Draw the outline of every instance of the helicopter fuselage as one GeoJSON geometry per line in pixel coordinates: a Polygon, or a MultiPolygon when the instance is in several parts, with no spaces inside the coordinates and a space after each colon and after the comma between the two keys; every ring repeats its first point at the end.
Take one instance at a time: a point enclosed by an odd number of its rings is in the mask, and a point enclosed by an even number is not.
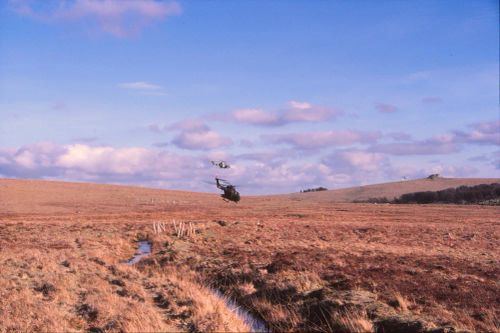
{"type": "Polygon", "coordinates": [[[235,186],[229,184],[225,184],[221,182],[221,179],[216,178],[216,186],[224,192],[221,196],[223,199],[231,201],[236,202],[240,201],[240,195],[238,191],[236,190],[235,186]]]}

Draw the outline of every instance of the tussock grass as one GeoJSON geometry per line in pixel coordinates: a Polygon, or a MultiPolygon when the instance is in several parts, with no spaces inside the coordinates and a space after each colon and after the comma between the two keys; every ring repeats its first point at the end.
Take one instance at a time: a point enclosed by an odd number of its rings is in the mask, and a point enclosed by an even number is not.
{"type": "Polygon", "coordinates": [[[276,277],[277,277],[279,281],[277,286],[284,289],[292,287],[296,289],[299,293],[305,293],[314,290],[319,289],[325,286],[325,282],[316,272],[304,271],[300,271],[287,270],[276,273],[276,277]]]}
{"type": "Polygon", "coordinates": [[[395,304],[399,310],[404,311],[402,312],[407,312],[412,304],[411,303],[410,301],[398,292],[397,291],[394,295],[395,300],[395,304]]]}
{"type": "Polygon", "coordinates": [[[93,329],[101,329],[107,331],[148,332],[190,330],[211,332],[244,332],[250,329],[233,312],[226,307],[224,301],[215,296],[189,272],[180,272],[172,265],[168,274],[156,268],[150,269],[143,272],[124,263],[135,251],[133,239],[146,237],[153,241],[143,226],[138,226],[135,231],[127,232],[129,239],[121,238],[119,226],[101,225],[92,223],[43,225],[11,223],[0,227],[0,264],[2,271],[0,278],[0,332],[25,331],[79,331],[93,329]],[[155,293],[165,289],[162,285],[171,286],[166,294],[172,309],[160,308],[154,299],[155,293]],[[153,291],[145,287],[152,283],[159,287],[153,291]],[[171,316],[171,310],[182,318],[171,316]],[[40,229],[45,232],[33,232],[40,229]],[[114,237],[108,237],[114,231],[114,237]]]}
{"type": "Polygon", "coordinates": [[[175,318],[183,318],[179,323],[179,327],[189,331],[204,332],[248,332],[250,329],[239,316],[226,306],[226,299],[217,297],[210,289],[197,281],[195,276],[192,272],[180,270],[173,266],[169,266],[168,272],[152,271],[148,268],[148,274],[151,275],[149,282],[153,286],[150,292],[154,295],[154,299],[158,306],[171,316],[175,318]]]}
{"type": "MultiPolygon", "coordinates": [[[[481,206],[426,207],[400,205],[336,204],[325,194],[323,202],[315,193],[293,196],[248,197],[237,205],[225,205],[217,195],[186,193],[76,184],[24,183],[12,180],[1,189],[0,231],[0,331],[54,331],[121,330],[132,331],[245,330],[232,317],[231,311],[205,288],[205,284],[217,286],[264,321],[275,331],[352,331],[369,329],[364,312],[355,307],[343,313],[347,297],[334,297],[333,292],[367,291],[376,295],[373,305],[385,304],[390,316],[413,318],[417,316],[440,327],[447,324],[475,331],[498,331],[497,291],[498,270],[495,264],[499,256],[497,208],[481,206]],[[167,223],[167,230],[155,234],[150,221],[171,221],[196,221],[196,235],[190,238],[167,223]],[[132,268],[123,263],[136,252],[136,240],[148,239],[153,245],[153,254],[132,268]],[[392,307],[387,304],[395,298],[394,291],[399,291],[402,298],[392,307]],[[325,320],[315,318],[318,307],[324,309],[325,320]],[[213,220],[228,221],[224,228],[213,220]],[[152,205],[143,199],[155,198],[152,205]]],[[[361,301],[359,308],[372,311],[361,301]]],[[[380,324],[379,320],[370,312],[370,318],[380,324]]]]}
{"type": "Polygon", "coordinates": [[[294,309],[280,304],[276,304],[272,299],[266,298],[257,298],[252,300],[251,306],[262,318],[266,318],[266,322],[271,325],[270,326],[271,331],[290,331],[289,327],[300,327],[303,321],[300,315],[294,309]]]}
{"type": "Polygon", "coordinates": [[[366,333],[375,332],[375,327],[372,321],[367,316],[366,312],[351,312],[334,316],[334,331],[341,333],[366,333]]]}

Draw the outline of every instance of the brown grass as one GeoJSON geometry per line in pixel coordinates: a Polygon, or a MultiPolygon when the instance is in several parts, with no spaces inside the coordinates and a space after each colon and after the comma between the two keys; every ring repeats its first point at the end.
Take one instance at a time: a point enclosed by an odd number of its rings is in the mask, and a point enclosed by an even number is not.
{"type": "Polygon", "coordinates": [[[436,191],[450,188],[454,188],[465,185],[470,186],[485,184],[498,183],[500,180],[497,178],[449,178],[439,177],[434,179],[422,179],[410,180],[378,184],[361,186],[343,189],[332,190],[321,192],[314,192],[295,194],[290,195],[291,198],[299,198],[312,201],[341,202],[352,202],[358,200],[366,200],[372,198],[381,198],[385,197],[391,200],[400,196],[403,194],[421,191],[436,191]]]}
{"type": "Polygon", "coordinates": [[[184,330],[241,332],[249,330],[222,302],[211,294],[208,289],[190,278],[191,273],[181,273],[174,267],[170,267],[167,274],[155,269],[145,272],[122,263],[134,253],[134,240],[144,238],[140,233],[128,231],[134,227],[129,224],[118,226],[107,223],[68,223],[61,221],[57,224],[30,222],[3,223],[0,227],[1,242],[0,263],[2,270],[0,281],[0,313],[2,317],[0,332],[17,331],[79,331],[99,328],[105,330],[135,332],[167,332],[184,330]],[[170,304],[165,310],[155,302],[155,296],[169,288],[174,288],[167,293],[170,304]],[[155,282],[159,287],[153,290],[146,288],[155,282]],[[121,234],[123,238],[114,237],[121,234]]]}
{"type": "Polygon", "coordinates": [[[245,331],[249,328],[219,299],[212,294],[206,286],[218,288],[277,331],[371,331],[387,317],[420,320],[430,327],[452,326],[480,331],[498,331],[499,257],[498,208],[478,206],[334,204],[302,197],[276,196],[243,198],[239,204],[226,204],[215,195],[98,185],[0,180],[0,318],[0,332],[23,331],[82,331],[100,329],[106,331],[245,331]],[[192,225],[196,231],[189,237],[178,238],[173,229],[155,234],[152,228],[154,220],[169,223],[172,219],[192,225]],[[153,245],[153,255],[131,268],[123,263],[134,254],[138,239],[149,239],[153,245]]]}
{"type": "Polygon", "coordinates": [[[408,311],[411,304],[405,297],[398,292],[397,291],[394,295],[394,302],[397,308],[401,311],[406,312],[408,311]]]}
{"type": "Polygon", "coordinates": [[[364,333],[375,332],[375,328],[373,323],[368,317],[366,313],[348,313],[339,315],[335,318],[336,324],[336,329],[333,330],[339,332],[358,333],[364,333]]]}

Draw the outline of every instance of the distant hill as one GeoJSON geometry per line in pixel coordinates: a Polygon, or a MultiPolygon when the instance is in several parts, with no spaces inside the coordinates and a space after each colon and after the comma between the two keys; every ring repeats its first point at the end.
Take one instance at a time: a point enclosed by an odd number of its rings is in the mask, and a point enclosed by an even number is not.
{"type": "Polygon", "coordinates": [[[343,189],[314,192],[279,195],[253,196],[243,196],[242,201],[236,205],[227,204],[221,200],[217,191],[210,193],[155,189],[130,186],[36,180],[0,179],[0,216],[14,214],[34,214],[117,213],[163,211],[173,212],[190,210],[202,207],[218,210],[227,208],[237,210],[243,206],[260,207],[278,202],[290,200],[308,202],[350,202],[372,198],[386,197],[392,199],[403,194],[420,191],[434,191],[464,185],[470,186],[500,182],[500,178],[439,178],[423,179],[362,186],[343,189]]]}
{"type": "Polygon", "coordinates": [[[174,206],[180,209],[199,204],[212,203],[216,204],[220,201],[217,194],[170,190],[154,189],[140,187],[102,184],[36,180],[0,179],[0,214],[18,214],[35,213],[39,214],[70,213],[104,213],[142,211],[156,210],[160,207],[170,207],[174,206]]]}
{"type": "Polygon", "coordinates": [[[500,183],[500,178],[449,178],[437,177],[433,179],[426,178],[422,179],[402,181],[362,186],[317,192],[301,193],[296,193],[288,195],[293,199],[297,199],[326,202],[351,202],[361,200],[366,200],[372,198],[386,197],[390,200],[403,194],[421,191],[436,191],[451,188],[455,188],[463,185],[472,186],[482,184],[500,183]]]}

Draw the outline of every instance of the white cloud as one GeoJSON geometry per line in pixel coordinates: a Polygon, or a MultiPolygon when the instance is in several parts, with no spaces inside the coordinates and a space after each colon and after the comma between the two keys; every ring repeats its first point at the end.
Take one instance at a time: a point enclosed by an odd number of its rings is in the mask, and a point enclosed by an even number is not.
{"type": "MultiPolygon", "coordinates": [[[[234,184],[246,186],[241,188],[242,194],[292,192],[311,187],[324,186],[330,188],[395,180],[399,180],[401,176],[422,177],[434,172],[452,176],[471,176],[476,170],[467,165],[456,167],[443,164],[438,162],[417,167],[413,165],[394,165],[386,155],[358,149],[337,150],[319,161],[308,160],[300,154],[294,154],[289,151],[272,151],[243,155],[231,155],[224,151],[215,150],[199,155],[185,155],[157,148],[96,146],[81,144],[59,145],[51,143],[37,143],[17,148],[0,148],[0,175],[6,177],[71,180],[129,184],[170,188],[204,190],[218,193],[216,187],[203,183],[213,179],[213,169],[209,163],[210,159],[219,158],[231,161],[231,168],[224,173],[234,184]]],[[[200,137],[212,136],[200,131],[200,137]]]]}
{"type": "Polygon", "coordinates": [[[219,148],[232,145],[233,141],[229,138],[224,137],[216,132],[209,130],[204,131],[183,131],[171,142],[175,145],[181,148],[193,150],[205,150],[219,148]]]}
{"type": "Polygon", "coordinates": [[[339,157],[349,164],[353,167],[363,171],[374,171],[379,169],[382,163],[386,162],[387,158],[381,154],[373,153],[362,151],[346,151],[339,153],[339,157]]]}
{"type": "Polygon", "coordinates": [[[91,146],[83,144],[59,145],[48,143],[38,143],[21,147],[17,149],[0,149],[0,174],[6,177],[35,178],[49,178],[118,183],[127,183],[156,186],[159,181],[167,182],[177,188],[192,188],[196,186],[196,180],[206,179],[207,173],[200,163],[198,158],[169,152],[163,150],[134,147],[117,148],[108,146],[91,146]]]}
{"type": "Polygon", "coordinates": [[[309,103],[305,102],[301,102],[291,101],[289,103],[290,107],[283,112],[282,119],[283,123],[300,122],[319,122],[332,119],[342,114],[342,112],[335,109],[318,106],[314,106],[309,103]]]}
{"type": "Polygon", "coordinates": [[[344,150],[339,150],[328,156],[323,161],[324,164],[331,166],[331,168],[341,173],[350,175],[354,178],[363,179],[368,177],[381,176],[385,175],[386,172],[390,172],[391,168],[390,160],[384,154],[370,152],[365,150],[355,149],[348,149],[344,150]]]}
{"type": "Polygon", "coordinates": [[[135,82],[121,83],[118,86],[121,88],[136,90],[161,90],[162,88],[161,86],[151,83],[143,81],[139,81],[135,82]]]}
{"type": "Polygon", "coordinates": [[[299,109],[303,110],[312,108],[312,106],[310,103],[306,102],[302,102],[294,101],[293,100],[289,102],[290,107],[295,109],[299,109]]]}
{"type": "Polygon", "coordinates": [[[225,121],[231,121],[239,123],[260,126],[283,126],[291,123],[310,122],[319,122],[332,120],[344,114],[342,111],[336,109],[313,105],[307,102],[289,101],[287,109],[276,111],[266,111],[261,109],[251,108],[240,109],[226,114],[219,115],[214,119],[225,121]]]}
{"type": "Polygon", "coordinates": [[[168,2],[151,0],[50,0],[35,2],[28,0],[10,0],[11,7],[20,15],[28,17],[45,22],[85,22],[89,20],[96,23],[101,30],[116,37],[125,37],[138,34],[147,26],[156,21],[160,21],[169,16],[179,15],[182,11],[181,6],[175,1],[168,2]]]}
{"type": "MultiPolygon", "coordinates": [[[[163,129],[168,129],[179,132],[176,137],[172,140],[172,144],[182,149],[195,150],[209,150],[231,146],[234,142],[229,138],[225,137],[214,131],[207,125],[199,119],[186,119],[186,120],[172,124],[171,126],[164,126],[163,129]]],[[[158,127],[160,130],[153,126],[152,130],[161,131],[161,127],[158,127]]]]}
{"type": "Polygon", "coordinates": [[[235,111],[231,113],[232,119],[237,122],[250,124],[255,125],[274,125],[278,123],[279,119],[277,115],[258,109],[241,109],[235,111]]]}
{"type": "Polygon", "coordinates": [[[56,162],[56,166],[68,169],[79,169],[96,173],[103,173],[110,172],[116,174],[120,174],[133,175],[143,169],[142,163],[152,159],[151,151],[144,148],[125,148],[117,149],[110,147],[93,147],[82,144],[67,145],[65,154],[60,155],[56,162]]]}
{"type": "Polygon", "coordinates": [[[329,131],[315,131],[295,133],[264,135],[263,139],[269,142],[277,144],[286,144],[298,149],[311,149],[326,148],[334,146],[348,145],[358,143],[370,143],[374,142],[381,137],[381,133],[377,132],[370,132],[351,130],[331,130],[329,131]]]}

